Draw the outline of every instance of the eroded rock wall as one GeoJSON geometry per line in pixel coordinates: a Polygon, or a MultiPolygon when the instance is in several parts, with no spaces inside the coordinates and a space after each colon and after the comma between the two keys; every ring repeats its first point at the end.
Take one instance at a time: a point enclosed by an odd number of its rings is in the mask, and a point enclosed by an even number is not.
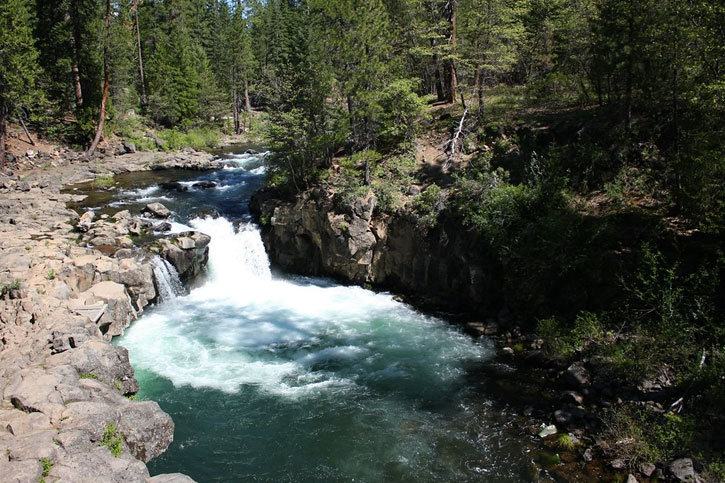
{"type": "Polygon", "coordinates": [[[486,251],[480,239],[472,233],[444,223],[432,228],[420,226],[415,217],[403,214],[375,216],[375,197],[371,194],[347,209],[340,209],[326,196],[307,196],[294,202],[279,201],[263,192],[253,199],[253,210],[260,215],[264,242],[272,263],[282,269],[302,274],[331,276],[348,283],[368,284],[425,299],[437,305],[455,306],[463,304],[494,309],[500,300],[500,293],[492,282],[496,264],[488,261],[486,251]]]}

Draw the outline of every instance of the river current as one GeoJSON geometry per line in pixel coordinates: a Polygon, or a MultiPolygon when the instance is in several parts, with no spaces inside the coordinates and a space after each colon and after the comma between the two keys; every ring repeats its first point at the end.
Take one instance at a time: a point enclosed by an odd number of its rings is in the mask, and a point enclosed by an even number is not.
{"type": "Polygon", "coordinates": [[[264,183],[264,155],[226,154],[225,169],[183,180],[189,191],[164,190],[154,184],[121,191],[109,203],[113,208],[159,201],[174,211],[174,230],[195,229],[212,236],[207,274],[187,293],[172,297],[147,311],[116,343],[127,347],[141,387],[139,398],[156,400],[176,423],[174,442],[165,454],[148,464],[152,474],[182,471],[198,481],[324,482],[407,482],[522,481],[532,461],[509,417],[484,396],[485,390],[473,375],[494,353],[487,340],[474,340],[441,319],[423,314],[394,300],[392,295],[337,285],[331,281],[273,274],[257,227],[252,223],[248,206],[250,195],[264,183]],[[214,181],[216,188],[198,189],[192,185],[199,181],[214,181]]]}

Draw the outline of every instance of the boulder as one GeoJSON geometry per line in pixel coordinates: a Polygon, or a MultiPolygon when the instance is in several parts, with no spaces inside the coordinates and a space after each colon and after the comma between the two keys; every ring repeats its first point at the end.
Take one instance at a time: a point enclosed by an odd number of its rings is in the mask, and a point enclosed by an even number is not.
{"type": "Polygon", "coordinates": [[[162,204],[157,202],[146,205],[141,212],[149,214],[153,217],[158,218],[167,218],[171,216],[171,211],[162,204]]]}
{"type": "Polygon", "coordinates": [[[136,153],[136,146],[134,143],[130,142],[124,140],[122,144],[123,148],[125,152],[131,154],[136,153]]]}
{"type": "Polygon", "coordinates": [[[169,415],[163,412],[155,401],[144,401],[142,402],[133,402],[122,407],[120,413],[119,430],[123,435],[131,453],[137,458],[145,462],[157,457],[165,451],[173,440],[174,424],[169,415]]]}
{"type": "Polygon", "coordinates": [[[674,478],[678,481],[689,482],[695,481],[695,472],[693,460],[689,458],[682,458],[672,462],[669,466],[669,469],[674,478]]]}
{"type": "Polygon", "coordinates": [[[199,232],[186,232],[167,239],[160,239],[159,242],[162,246],[161,256],[171,263],[176,269],[179,275],[182,280],[188,280],[199,275],[208,262],[208,246],[211,240],[209,236],[199,232]]]}
{"type": "Polygon", "coordinates": [[[216,188],[217,184],[215,182],[209,181],[202,181],[204,182],[199,182],[192,185],[193,188],[198,189],[209,189],[216,188]]]}
{"type": "Polygon", "coordinates": [[[153,226],[153,230],[156,232],[167,232],[171,230],[172,229],[172,225],[170,223],[166,222],[160,222],[153,226]]]}
{"type": "Polygon", "coordinates": [[[590,384],[591,378],[589,371],[584,366],[581,362],[576,362],[568,367],[563,376],[564,378],[564,382],[571,387],[576,388],[580,388],[588,386],[590,384]]]}

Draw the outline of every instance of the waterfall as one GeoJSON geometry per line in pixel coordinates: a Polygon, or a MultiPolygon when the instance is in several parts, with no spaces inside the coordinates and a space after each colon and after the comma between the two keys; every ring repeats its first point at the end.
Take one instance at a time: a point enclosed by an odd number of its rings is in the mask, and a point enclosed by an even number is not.
{"type": "Polygon", "coordinates": [[[157,294],[159,302],[163,302],[174,298],[185,293],[185,289],[174,266],[164,259],[156,255],[152,261],[153,271],[156,282],[157,294]]]}
{"type": "Polygon", "coordinates": [[[244,296],[245,291],[247,297],[254,297],[256,293],[269,285],[272,279],[269,260],[262,241],[259,228],[250,223],[244,224],[235,229],[233,223],[224,218],[194,219],[191,224],[195,229],[211,236],[209,260],[209,277],[206,290],[235,297],[244,296]]]}

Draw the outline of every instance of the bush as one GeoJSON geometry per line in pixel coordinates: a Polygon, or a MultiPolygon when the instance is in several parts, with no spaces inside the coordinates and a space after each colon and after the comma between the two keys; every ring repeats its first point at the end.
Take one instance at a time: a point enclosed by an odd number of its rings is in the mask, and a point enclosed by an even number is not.
{"type": "Polygon", "coordinates": [[[174,129],[168,129],[159,131],[158,136],[163,142],[163,150],[172,151],[190,147],[198,150],[215,147],[219,144],[219,132],[209,128],[197,128],[184,132],[174,129]]]}
{"type": "Polygon", "coordinates": [[[433,228],[437,223],[437,218],[443,207],[443,200],[444,196],[442,191],[438,185],[432,184],[413,201],[413,211],[419,219],[419,225],[433,228]]]}
{"type": "Polygon", "coordinates": [[[655,463],[660,462],[666,463],[694,450],[695,432],[695,419],[691,416],[683,416],[671,413],[659,414],[652,414],[628,405],[620,405],[611,409],[604,418],[605,430],[602,445],[603,449],[609,456],[626,459],[632,468],[641,462],[655,463]]]}

